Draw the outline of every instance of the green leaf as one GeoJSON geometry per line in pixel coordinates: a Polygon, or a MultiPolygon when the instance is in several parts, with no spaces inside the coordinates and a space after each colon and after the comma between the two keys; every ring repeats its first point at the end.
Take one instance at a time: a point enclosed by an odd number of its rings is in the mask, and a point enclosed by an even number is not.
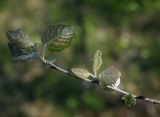
{"type": "Polygon", "coordinates": [[[97,50],[95,54],[94,53],[93,62],[93,69],[95,76],[97,73],[97,72],[100,68],[102,64],[102,51],[101,50],[97,50]]]}
{"type": "Polygon", "coordinates": [[[83,68],[72,68],[71,71],[78,77],[82,79],[88,79],[89,75],[90,77],[90,72],[87,70],[83,68]]]}
{"type": "Polygon", "coordinates": [[[127,107],[130,108],[136,105],[136,101],[135,97],[131,94],[129,94],[124,96],[123,95],[122,99],[127,107]]]}
{"type": "Polygon", "coordinates": [[[15,30],[14,32],[14,30],[10,30],[6,32],[7,37],[9,41],[8,46],[11,52],[11,53],[16,60],[28,60],[38,58],[37,50],[35,44],[31,41],[29,36],[26,33],[19,29],[15,30]]]}
{"type": "Polygon", "coordinates": [[[42,34],[41,39],[43,44],[46,45],[47,45],[47,47],[50,51],[57,52],[61,51],[66,48],[70,46],[73,36],[74,38],[75,32],[74,26],[70,25],[58,24],[55,25],[52,25],[47,27],[42,34]]]}
{"type": "Polygon", "coordinates": [[[98,77],[100,84],[104,87],[108,86],[106,85],[110,85],[115,84],[113,85],[118,86],[120,84],[120,80],[121,72],[116,68],[112,66],[113,67],[110,67],[104,71],[101,72],[98,77]]]}

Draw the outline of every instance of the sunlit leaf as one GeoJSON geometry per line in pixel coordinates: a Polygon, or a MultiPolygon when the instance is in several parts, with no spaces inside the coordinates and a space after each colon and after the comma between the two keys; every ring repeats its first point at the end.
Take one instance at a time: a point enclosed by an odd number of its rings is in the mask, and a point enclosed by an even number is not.
{"type": "Polygon", "coordinates": [[[107,69],[106,70],[101,72],[98,77],[100,84],[105,87],[108,85],[110,85],[115,84],[113,85],[118,86],[120,83],[120,78],[121,74],[119,70],[118,69],[114,67],[111,67],[107,69]]]}
{"type": "Polygon", "coordinates": [[[122,99],[127,107],[130,108],[136,105],[136,101],[135,97],[131,94],[129,94],[124,96],[123,95],[122,99]]]}
{"type": "Polygon", "coordinates": [[[85,79],[86,79],[90,76],[90,72],[87,70],[83,68],[72,68],[71,70],[74,74],[80,78],[85,79]]]}
{"type": "Polygon", "coordinates": [[[93,58],[93,70],[96,76],[98,70],[99,70],[102,64],[102,51],[101,50],[97,50],[93,58]]]}

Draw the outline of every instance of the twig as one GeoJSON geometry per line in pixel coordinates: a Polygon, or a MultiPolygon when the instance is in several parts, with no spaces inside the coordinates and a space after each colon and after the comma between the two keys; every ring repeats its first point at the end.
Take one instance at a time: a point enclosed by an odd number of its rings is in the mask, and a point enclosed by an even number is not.
{"type": "MultiPolygon", "coordinates": [[[[70,71],[68,71],[56,65],[51,62],[46,60],[46,59],[43,58],[43,60],[40,56],[40,58],[42,62],[42,63],[46,64],[50,66],[49,68],[57,70],[66,74],[70,75],[74,77],[79,78],[79,77],[74,74],[70,71]]],[[[151,103],[156,104],[160,104],[160,100],[150,99],[152,98],[147,98],[143,96],[139,96],[133,95],[136,99],[145,101],[151,103]]],[[[123,94],[126,95],[130,94],[130,93],[120,89],[117,87],[112,86],[108,85],[107,88],[111,89],[118,92],[123,94]]],[[[99,82],[100,81],[96,80],[82,79],[84,80],[91,83],[99,84],[99,82]]]]}
{"type": "Polygon", "coordinates": [[[138,96],[134,98],[137,98],[135,99],[143,100],[147,102],[149,102],[155,104],[160,104],[160,100],[150,99],[152,98],[147,98],[143,96],[138,96]]]}
{"type": "MultiPolygon", "coordinates": [[[[43,59],[41,56],[40,58],[43,64],[46,64],[51,66],[48,68],[55,69],[56,70],[64,73],[70,75],[74,77],[79,78],[79,77],[74,74],[70,71],[68,71],[56,65],[51,62],[46,60],[47,59],[43,59]]],[[[92,82],[92,80],[87,79],[83,79],[88,82],[92,82]]]]}
{"type": "MultiPolygon", "coordinates": [[[[152,98],[147,98],[143,96],[138,96],[134,95],[132,96],[139,100],[143,100],[147,102],[149,102],[155,104],[160,104],[160,100],[150,99],[152,98]]],[[[129,93],[125,91],[118,88],[119,87],[107,86],[109,88],[115,91],[119,92],[123,94],[128,95],[129,93]]]]}

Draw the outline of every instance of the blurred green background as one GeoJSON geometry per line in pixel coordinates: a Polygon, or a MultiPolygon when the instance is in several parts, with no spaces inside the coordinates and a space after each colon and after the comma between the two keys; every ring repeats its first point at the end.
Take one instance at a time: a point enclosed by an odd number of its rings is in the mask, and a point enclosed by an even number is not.
{"type": "Polygon", "coordinates": [[[49,25],[58,23],[71,24],[76,25],[76,37],[73,39],[72,46],[59,53],[51,53],[57,57],[56,63],[64,68],[69,69],[73,67],[80,66],[87,68],[91,71],[91,62],[93,54],[97,49],[101,49],[103,52],[103,65],[101,71],[102,71],[111,66],[116,66],[122,73],[121,83],[120,87],[125,90],[139,95],[143,95],[151,98],[160,99],[160,21],[160,0],[94,0],[0,0],[0,81],[0,117],[145,117],[159,117],[160,113],[160,106],[140,101],[138,101],[136,106],[131,109],[126,108],[121,100],[121,94],[114,92],[107,92],[97,85],[87,83],[83,81],[64,74],[54,70],[46,70],[39,61],[30,61],[26,62],[22,61],[14,61],[10,53],[7,45],[7,41],[5,33],[8,29],[12,29],[21,28],[31,36],[35,41],[40,39],[42,31],[49,25]]]}

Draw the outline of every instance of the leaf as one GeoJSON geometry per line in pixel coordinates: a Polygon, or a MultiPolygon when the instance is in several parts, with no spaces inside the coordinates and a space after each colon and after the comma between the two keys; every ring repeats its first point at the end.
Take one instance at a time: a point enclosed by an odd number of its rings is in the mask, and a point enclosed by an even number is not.
{"type": "Polygon", "coordinates": [[[100,68],[102,64],[102,51],[101,50],[97,50],[95,54],[94,53],[93,62],[93,69],[95,76],[97,73],[97,72],[100,68]]]}
{"type": "Polygon", "coordinates": [[[27,34],[20,29],[15,29],[17,30],[8,30],[6,33],[6,35],[10,43],[13,43],[17,45],[25,47],[29,47],[29,46],[33,45],[33,42],[32,42],[30,37],[27,35],[29,34],[27,34]]]}
{"type": "Polygon", "coordinates": [[[108,85],[110,85],[115,84],[113,85],[118,86],[120,83],[120,78],[121,74],[119,70],[116,68],[112,66],[113,67],[110,67],[104,71],[101,72],[98,77],[100,84],[105,87],[108,85]]]}
{"type": "Polygon", "coordinates": [[[123,95],[122,99],[127,107],[130,108],[136,105],[136,101],[135,97],[131,94],[129,94],[124,96],[123,95]]]}
{"type": "Polygon", "coordinates": [[[70,46],[73,36],[74,38],[75,33],[74,26],[70,25],[58,24],[56,25],[51,25],[46,28],[42,34],[41,39],[42,43],[45,45],[47,45],[47,47],[50,51],[57,52],[61,51],[66,48],[70,46]]]}
{"type": "Polygon", "coordinates": [[[37,50],[35,44],[31,41],[29,36],[24,32],[20,29],[16,29],[18,30],[10,30],[6,32],[7,37],[9,41],[8,46],[11,52],[11,53],[16,60],[28,60],[38,58],[37,50]]]}
{"type": "Polygon", "coordinates": [[[78,77],[83,79],[87,79],[90,75],[90,72],[87,70],[83,68],[72,68],[71,71],[78,77]]]}

